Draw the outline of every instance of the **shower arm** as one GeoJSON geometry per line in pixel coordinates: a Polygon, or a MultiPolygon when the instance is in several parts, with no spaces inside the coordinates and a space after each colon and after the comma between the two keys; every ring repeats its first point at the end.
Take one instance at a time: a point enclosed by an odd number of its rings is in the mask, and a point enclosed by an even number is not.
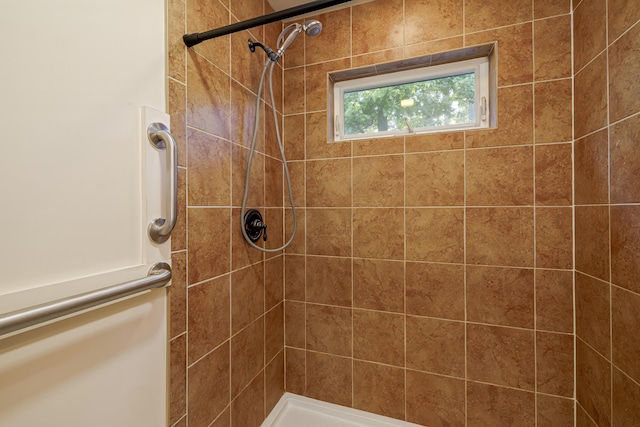
{"type": "Polygon", "coordinates": [[[203,41],[259,26],[283,20],[334,6],[352,1],[353,0],[317,0],[311,2],[279,11],[215,29],[200,33],[185,34],[183,37],[184,44],[189,48],[202,42],[203,41]]]}

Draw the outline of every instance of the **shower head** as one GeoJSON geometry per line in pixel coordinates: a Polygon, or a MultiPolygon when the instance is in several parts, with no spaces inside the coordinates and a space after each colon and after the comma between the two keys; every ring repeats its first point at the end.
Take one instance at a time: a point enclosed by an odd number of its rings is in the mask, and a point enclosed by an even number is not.
{"type": "Polygon", "coordinates": [[[302,27],[305,32],[308,36],[317,36],[322,30],[322,24],[320,21],[314,20],[311,20],[303,22],[302,27]]]}
{"type": "Polygon", "coordinates": [[[322,30],[322,24],[316,20],[304,21],[302,24],[295,23],[290,25],[284,29],[278,38],[278,43],[277,60],[283,55],[285,50],[289,47],[300,33],[304,31],[309,36],[317,36],[322,30]],[[282,42],[283,38],[285,42],[282,42]]]}

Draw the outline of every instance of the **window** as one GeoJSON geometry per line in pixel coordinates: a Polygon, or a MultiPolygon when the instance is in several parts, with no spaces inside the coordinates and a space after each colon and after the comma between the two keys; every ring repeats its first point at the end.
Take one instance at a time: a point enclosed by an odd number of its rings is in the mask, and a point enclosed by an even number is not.
{"type": "Polygon", "coordinates": [[[393,135],[482,128],[489,126],[489,74],[488,57],[483,57],[464,61],[401,71],[396,71],[380,75],[336,82],[334,86],[334,137],[335,141],[393,135]]]}

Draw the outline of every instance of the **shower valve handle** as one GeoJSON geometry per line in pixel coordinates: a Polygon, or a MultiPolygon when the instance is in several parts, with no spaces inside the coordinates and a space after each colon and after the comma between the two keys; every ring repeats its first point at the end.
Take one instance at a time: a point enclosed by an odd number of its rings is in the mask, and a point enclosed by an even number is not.
{"type": "Polygon", "coordinates": [[[258,219],[256,219],[251,223],[251,227],[255,230],[256,230],[262,229],[262,236],[264,241],[266,242],[267,240],[267,224],[258,219]]]}

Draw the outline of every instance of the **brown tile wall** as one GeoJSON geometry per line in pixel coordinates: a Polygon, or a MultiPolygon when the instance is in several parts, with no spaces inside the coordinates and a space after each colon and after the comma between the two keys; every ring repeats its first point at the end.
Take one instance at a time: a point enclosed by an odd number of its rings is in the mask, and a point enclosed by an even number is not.
{"type": "MultiPolygon", "coordinates": [[[[184,33],[204,31],[273,11],[266,0],[168,0],[168,110],[171,115],[171,128],[179,144],[179,220],[172,239],[173,283],[170,289],[170,425],[195,427],[210,426],[258,427],[284,391],[284,255],[280,253],[264,255],[248,246],[240,234],[239,219],[247,157],[253,125],[257,87],[264,56],[259,53],[251,54],[246,45],[249,36],[273,46],[282,26],[278,23],[205,42],[187,51],[181,39],[184,33]]],[[[267,247],[275,247],[283,241],[282,162],[279,158],[271,124],[261,124],[256,155],[253,162],[249,206],[261,208],[269,228],[267,247]]],[[[278,66],[274,73],[277,115],[282,120],[282,69],[278,66]]],[[[271,103],[262,102],[258,112],[263,118],[272,116],[271,103]]]]}
{"type": "Polygon", "coordinates": [[[640,105],[636,96],[640,86],[637,76],[640,69],[640,3],[620,0],[583,0],[574,4],[575,140],[575,215],[576,376],[577,426],[623,426],[640,425],[640,342],[637,333],[640,323],[640,194],[637,183],[640,172],[640,105]]]}
{"type": "MultiPolygon", "coordinates": [[[[174,279],[170,294],[170,423],[179,426],[257,426],[286,390],[426,425],[572,426],[575,369],[578,426],[640,425],[638,357],[640,197],[635,177],[640,174],[640,158],[634,143],[640,138],[638,93],[640,5],[626,0],[574,0],[572,23],[570,0],[437,0],[383,0],[318,16],[326,28],[320,38],[299,38],[287,52],[284,70],[276,68],[276,109],[284,124],[283,132],[299,214],[299,233],[285,255],[263,255],[245,245],[238,229],[244,170],[255,108],[255,91],[263,58],[243,53],[248,36],[273,44],[281,26],[277,24],[207,42],[187,51],[180,40],[183,33],[201,31],[270,11],[263,0],[169,0],[168,107],[179,146],[179,221],[172,238],[174,279]],[[326,73],[489,42],[498,41],[498,125],[497,129],[327,144],[326,73]],[[574,345],[573,220],[575,224],[575,349],[574,345]]],[[[271,124],[261,127],[249,204],[265,208],[272,246],[285,240],[292,217],[281,205],[282,176],[271,124]]],[[[259,115],[271,116],[271,106],[262,102],[259,115]]]]}
{"type": "MultiPolygon", "coordinates": [[[[570,426],[574,419],[573,232],[572,164],[572,81],[571,6],[569,0],[381,0],[316,16],[325,25],[322,35],[297,39],[284,57],[284,124],[285,150],[295,176],[296,200],[300,214],[300,235],[285,257],[285,346],[286,390],[428,426],[570,426]],[[498,113],[496,129],[331,143],[327,142],[327,72],[363,66],[498,41],[498,113]]],[[[600,117],[596,113],[586,115],[581,126],[591,129],[600,117]]],[[[620,228],[620,240],[631,241],[634,236],[620,228]]],[[[620,127],[619,135],[633,135],[632,129],[620,127]]],[[[620,263],[631,258],[628,252],[619,254],[620,263]]],[[[637,213],[624,211],[625,218],[638,218],[637,213]]],[[[584,79],[594,86],[597,74],[584,79]]],[[[621,186],[633,187],[621,176],[621,186]]],[[[618,379],[627,389],[631,382],[618,379]]]]}

